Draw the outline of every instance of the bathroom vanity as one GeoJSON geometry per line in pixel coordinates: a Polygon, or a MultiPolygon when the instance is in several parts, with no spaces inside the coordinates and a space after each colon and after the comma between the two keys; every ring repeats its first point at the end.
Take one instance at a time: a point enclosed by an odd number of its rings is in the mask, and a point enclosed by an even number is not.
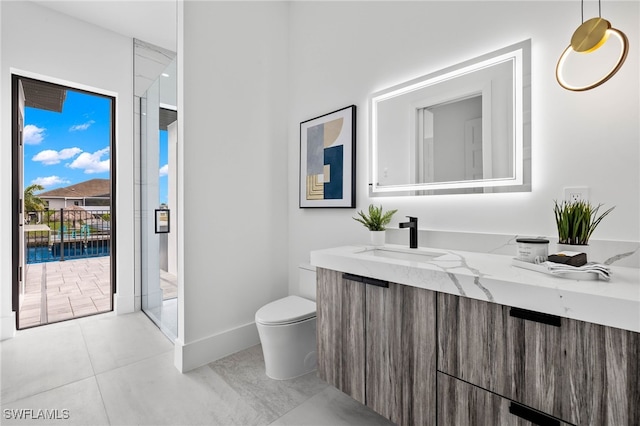
{"type": "Polygon", "coordinates": [[[382,248],[349,246],[311,252],[311,261],[317,268],[317,317],[318,375],[324,380],[397,424],[427,425],[528,424],[625,425],[640,424],[640,269],[613,267],[611,281],[582,281],[559,278],[512,266],[510,256],[421,248],[414,250],[388,245],[382,248]]]}

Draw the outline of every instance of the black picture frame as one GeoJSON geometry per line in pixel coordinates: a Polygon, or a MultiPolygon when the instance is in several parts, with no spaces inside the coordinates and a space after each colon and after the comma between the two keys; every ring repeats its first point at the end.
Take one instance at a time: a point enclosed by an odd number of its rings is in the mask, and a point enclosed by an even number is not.
{"type": "Polygon", "coordinates": [[[154,217],[155,233],[157,234],[170,233],[170,209],[155,209],[155,219],[154,217]]]}
{"type": "Polygon", "coordinates": [[[299,208],[355,208],[356,188],[356,105],[351,105],[308,120],[300,122],[299,208]]]}

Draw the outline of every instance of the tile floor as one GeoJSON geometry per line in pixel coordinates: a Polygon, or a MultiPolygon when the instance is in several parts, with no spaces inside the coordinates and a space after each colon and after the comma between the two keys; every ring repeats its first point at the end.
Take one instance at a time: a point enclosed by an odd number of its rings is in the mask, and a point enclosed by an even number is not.
{"type": "Polygon", "coordinates": [[[145,314],[152,320],[169,339],[170,341],[174,341],[177,337],[178,329],[177,331],[178,313],[177,308],[178,310],[177,298],[165,299],[159,307],[144,309],[145,314]]]}
{"type": "Polygon", "coordinates": [[[165,300],[172,299],[177,297],[177,276],[174,275],[161,269],[160,272],[160,286],[163,292],[163,299],[165,300]]]}
{"type": "Polygon", "coordinates": [[[110,313],[19,331],[15,338],[0,342],[0,424],[5,425],[52,424],[79,425],[390,425],[387,421],[360,404],[319,380],[313,373],[289,381],[273,381],[264,375],[264,363],[260,346],[253,347],[184,374],[179,373],[173,366],[173,346],[142,312],[120,316],[110,313]],[[44,421],[36,417],[47,413],[59,419],[44,421]],[[13,417],[19,414],[33,418],[18,420],[13,417]]]}

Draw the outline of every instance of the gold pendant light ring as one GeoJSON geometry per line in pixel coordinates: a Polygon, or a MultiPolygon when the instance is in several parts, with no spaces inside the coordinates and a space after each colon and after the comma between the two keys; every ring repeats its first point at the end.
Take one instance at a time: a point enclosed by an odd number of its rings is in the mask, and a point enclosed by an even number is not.
{"type": "Polygon", "coordinates": [[[573,86],[565,80],[562,73],[564,64],[569,54],[575,51],[572,45],[569,45],[562,54],[556,66],[556,78],[559,84],[565,89],[573,91],[584,91],[592,89],[599,86],[609,80],[622,66],[628,54],[628,39],[624,33],[614,28],[608,28],[604,37],[605,41],[611,36],[618,38],[622,46],[620,53],[616,62],[609,72],[595,82],[582,86],[573,86]]]}

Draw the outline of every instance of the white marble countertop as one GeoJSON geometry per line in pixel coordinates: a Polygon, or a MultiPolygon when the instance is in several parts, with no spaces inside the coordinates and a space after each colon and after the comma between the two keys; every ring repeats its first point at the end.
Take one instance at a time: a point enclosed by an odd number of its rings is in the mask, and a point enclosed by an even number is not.
{"type": "Polygon", "coordinates": [[[311,264],[315,266],[427,289],[565,317],[633,331],[640,332],[640,269],[611,266],[611,281],[567,279],[517,267],[512,264],[512,256],[427,248],[409,249],[404,246],[386,244],[383,248],[386,253],[375,252],[373,246],[348,246],[312,251],[310,255],[311,264]]]}

